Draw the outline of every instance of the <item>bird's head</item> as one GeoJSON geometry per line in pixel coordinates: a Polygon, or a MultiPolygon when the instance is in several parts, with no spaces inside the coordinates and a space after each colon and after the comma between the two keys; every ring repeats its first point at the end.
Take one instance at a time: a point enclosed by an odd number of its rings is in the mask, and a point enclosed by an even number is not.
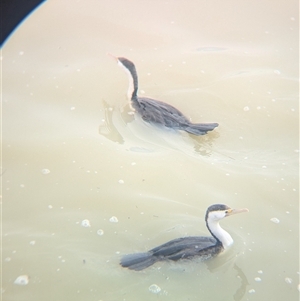
{"type": "Polygon", "coordinates": [[[133,70],[131,69],[135,68],[134,64],[130,61],[127,59],[123,57],[118,57],[117,59],[119,66],[120,64],[122,65],[129,70],[133,70]]]}
{"type": "Polygon", "coordinates": [[[238,209],[233,209],[223,204],[214,204],[207,208],[206,215],[205,219],[208,220],[214,221],[218,221],[228,216],[230,216],[239,213],[246,212],[250,211],[246,208],[238,209]]]}
{"type": "Polygon", "coordinates": [[[133,70],[135,67],[135,65],[129,60],[123,57],[117,57],[109,53],[107,54],[114,59],[118,64],[119,65],[129,70],[133,70]]]}

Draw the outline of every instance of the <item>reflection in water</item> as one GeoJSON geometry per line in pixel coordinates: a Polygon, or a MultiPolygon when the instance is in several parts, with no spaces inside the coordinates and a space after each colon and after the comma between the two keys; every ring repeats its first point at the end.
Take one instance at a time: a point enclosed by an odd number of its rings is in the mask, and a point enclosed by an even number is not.
{"type": "Polygon", "coordinates": [[[233,295],[235,301],[241,301],[246,292],[246,289],[249,284],[245,274],[244,273],[236,264],[234,264],[234,268],[237,272],[237,277],[241,280],[241,284],[240,286],[235,293],[234,296],[233,295]]]}
{"type": "Polygon", "coordinates": [[[235,256],[227,254],[223,254],[227,257],[227,260],[223,261],[214,260],[208,261],[206,263],[209,271],[214,272],[222,268],[226,265],[227,265],[226,269],[232,269],[232,263],[233,265],[233,269],[237,271],[237,278],[241,281],[240,285],[235,292],[233,296],[234,300],[238,301],[242,300],[246,292],[247,287],[249,283],[245,274],[240,267],[238,267],[234,261],[235,260],[235,256]]]}
{"type": "MultiPolygon", "coordinates": [[[[104,136],[108,139],[114,142],[116,142],[122,144],[124,143],[124,140],[122,136],[117,129],[113,122],[113,108],[104,100],[103,99],[103,103],[104,113],[105,114],[104,118],[99,126],[99,134],[104,136]]],[[[132,114],[131,116],[131,122],[133,119],[132,114]]],[[[129,114],[127,114],[127,120],[128,118],[129,114]]]]}
{"type": "MultiPolygon", "coordinates": [[[[180,149],[180,145],[183,140],[186,146],[186,144],[190,145],[192,142],[194,151],[202,156],[210,156],[212,153],[213,142],[220,136],[217,132],[213,132],[203,136],[197,136],[190,134],[181,134],[179,137],[177,134],[177,138],[172,135],[171,134],[170,139],[164,137],[164,142],[168,142],[169,147],[172,146],[172,148],[180,149]],[[174,143],[175,137],[178,143],[176,146],[174,143]]],[[[103,99],[104,118],[99,126],[99,134],[114,142],[121,144],[125,143],[124,137],[121,135],[119,127],[114,120],[113,116],[116,111],[103,99]]],[[[135,118],[131,107],[128,103],[121,109],[120,116],[125,125],[131,123],[135,118]]],[[[153,129],[160,131],[163,133],[167,131],[173,133],[176,132],[170,129],[166,129],[166,131],[160,127],[156,125],[152,125],[153,129]]],[[[139,148],[138,150],[134,149],[133,151],[144,152],[149,152],[149,148],[139,148]]]]}
{"type": "Polygon", "coordinates": [[[203,156],[209,156],[212,154],[212,150],[211,149],[213,145],[214,140],[219,137],[219,134],[216,132],[214,132],[204,136],[196,136],[189,134],[189,137],[193,140],[194,144],[194,150],[197,154],[198,153],[203,156]]]}

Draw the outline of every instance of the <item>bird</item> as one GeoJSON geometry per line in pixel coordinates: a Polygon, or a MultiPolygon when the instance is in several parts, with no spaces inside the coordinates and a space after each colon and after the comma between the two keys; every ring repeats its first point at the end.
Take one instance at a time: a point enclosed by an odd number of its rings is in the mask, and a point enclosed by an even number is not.
{"type": "Polygon", "coordinates": [[[218,127],[218,123],[193,123],[182,113],[177,109],[169,104],[161,101],[146,97],[138,97],[137,93],[138,91],[138,78],[136,68],[133,62],[123,57],[116,57],[110,54],[111,56],[115,58],[118,64],[119,65],[124,68],[129,77],[129,83],[128,96],[131,100],[132,108],[141,116],[143,120],[149,123],[160,125],[177,130],[182,130],[194,135],[205,135],[209,131],[211,131],[218,127]]]}
{"type": "Polygon", "coordinates": [[[152,249],[144,253],[137,253],[125,255],[121,258],[120,265],[131,270],[140,271],[160,261],[170,261],[168,260],[176,261],[186,259],[200,258],[204,260],[214,257],[226,250],[233,244],[233,240],[229,233],[222,229],[218,222],[224,218],[235,214],[250,211],[246,208],[240,209],[232,209],[224,204],[215,204],[208,207],[205,217],[206,226],[212,236],[191,236],[179,238],[170,241],[152,249]]]}

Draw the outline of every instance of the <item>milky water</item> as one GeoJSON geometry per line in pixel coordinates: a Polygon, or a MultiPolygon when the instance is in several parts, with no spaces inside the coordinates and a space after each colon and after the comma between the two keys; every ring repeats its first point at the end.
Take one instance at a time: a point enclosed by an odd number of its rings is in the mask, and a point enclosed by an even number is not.
{"type": "Polygon", "coordinates": [[[12,34],[2,49],[2,118],[3,122],[2,219],[2,300],[294,300],[299,298],[299,228],[298,127],[299,123],[298,84],[298,3],[294,1],[167,1],[62,1],[52,0],[42,5],[12,34]],[[222,225],[233,237],[234,245],[224,254],[208,262],[159,263],[141,272],[136,272],[121,268],[118,263],[123,254],[142,252],[174,238],[192,235],[208,235],[204,220],[206,208],[213,203],[224,203],[235,208],[248,208],[249,212],[223,220],[222,225]],[[128,82],[126,75],[109,56],[107,52],[131,59],[137,66],[141,94],[162,100],[178,108],[194,122],[219,122],[219,127],[205,136],[200,137],[148,125],[131,111],[126,95],[128,82]]]}

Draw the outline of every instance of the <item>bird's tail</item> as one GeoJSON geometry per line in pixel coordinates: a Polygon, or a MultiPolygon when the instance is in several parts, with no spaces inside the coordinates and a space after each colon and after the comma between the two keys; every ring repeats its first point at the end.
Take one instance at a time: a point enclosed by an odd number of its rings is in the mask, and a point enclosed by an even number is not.
{"type": "Polygon", "coordinates": [[[120,263],[122,267],[125,267],[130,269],[133,270],[139,271],[148,267],[154,264],[157,260],[151,253],[147,252],[148,253],[139,253],[126,255],[122,258],[120,263]]]}
{"type": "Polygon", "coordinates": [[[218,123],[192,123],[190,124],[184,128],[185,131],[192,134],[197,135],[202,135],[207,134],[208,131],[212,131],[214,128],[218,126],[218,123]]]}

